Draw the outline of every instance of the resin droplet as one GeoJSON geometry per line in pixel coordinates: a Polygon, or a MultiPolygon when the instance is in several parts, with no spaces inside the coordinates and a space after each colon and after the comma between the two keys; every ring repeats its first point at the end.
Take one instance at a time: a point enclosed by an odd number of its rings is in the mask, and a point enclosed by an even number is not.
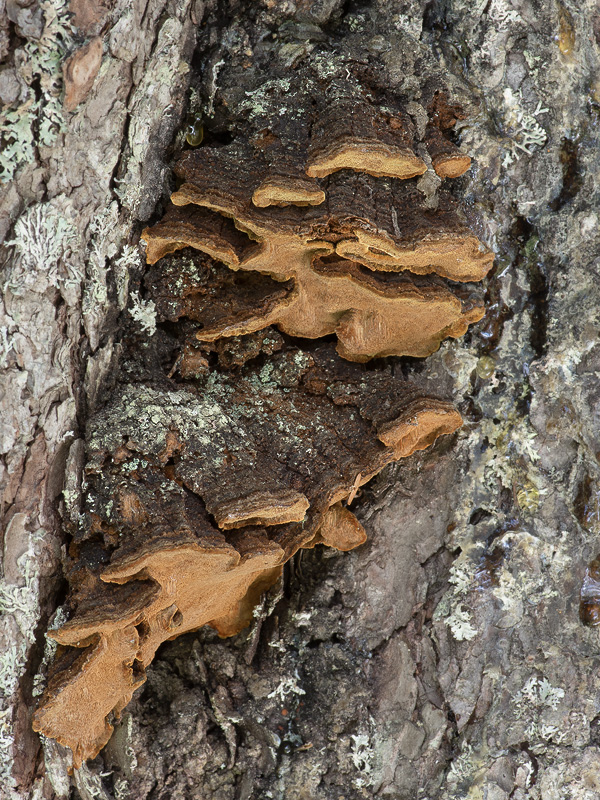
{"type": "Polygon", "coordinates": [[[187,120],[185,130],[185,135],[186,141],[190,146],[195,147],[199,146],[203,140],[204,136],[203,122],[201,115],[190,115],[187,120]]]}
{"type": "Polygon", "coordinates": [[[562,7],[559,10],[559,33],[557,39],[560,52],[565,56],[572,55],[575,48],[576,40],[573,18],[567,10],[562,7]]]}
{"type": "Polygon", "coordinates": [[[494,374],[495,368],[495,363],[494,359],[488,356],[482,356],[478,361],[476,367],[476,372],[479,378],[484,379],[488,379],[494,374]]]}

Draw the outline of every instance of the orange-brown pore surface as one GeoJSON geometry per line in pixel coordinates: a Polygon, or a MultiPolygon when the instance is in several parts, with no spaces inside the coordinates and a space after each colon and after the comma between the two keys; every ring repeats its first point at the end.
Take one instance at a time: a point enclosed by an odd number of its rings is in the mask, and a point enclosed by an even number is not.
{"type": "Polygon", "coordinates": [[[387,464],[428,446],[440,435],[455,432],[462,420],[448,402],[426,396],[387,370],[365,372],[361,366],[340,361],[329,345],[306,351],[294,349],[277,354],[262,368],[246,365],[236,374],[209,375],[201,393],[186,384],[174,389],[149,388],[137,383],[119,388],[106,408],[91,420],[88,432],[87,499],[82,527],[71,546],[68,572],[70,620],[49,635],[61,645],[44,697],[34,717],[35,729],[73,749],[75,767],[97,754],[110,738],[113,722],[145,679],[145,671],[161,642],[210,623],[222,636],[232,635],[249,623],[259,595],[277,579],[285,562],[299,549],[321,543],[347,551],[365,540],[365,531],[344,502],[387,464]]]}
{"type": "Polygon", "coordinates": [[[265,207],[264,197],[257,206],[256,196],[265,181],[253,172],[253,148],[237,143],[221,148],[206,147],[183,156],[175,170],[184,183],[172,197],[173,204],[161,222],[143,232],[149,265],[186,246],[200,250],[231,269],[261,274],[277,282],[291,281],[294,288],[269,306],[240,316],[223,314],[218,321],[205,325],[196,335],[204,341],[252,332],[274,324],[286,333],[311,339],[335,333],[339,342],[338,352],[349,360],[364,361],[377,356],[396,355],[425,356],[436,350],[443,338],[462,336],[469,324],[482,318],[483,307],[470,290],[461,289],[439,278],[460,282],[480,281],[491,267],[493,255],[460,220],[449,195],[442,193],[435,211],[426,207],[425,198],[412,183],[343,169],[322,180],[323,203],[265,207]]]}

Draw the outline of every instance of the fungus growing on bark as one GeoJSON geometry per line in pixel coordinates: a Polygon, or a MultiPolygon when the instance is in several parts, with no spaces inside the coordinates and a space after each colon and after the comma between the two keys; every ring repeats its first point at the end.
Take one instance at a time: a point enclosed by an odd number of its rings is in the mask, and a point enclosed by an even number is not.
{"type": "Polygon", "coordinates": [[[470,168],[471,159],[458,148],[449,137],[457,121],[465,119],[465,115],[461,107],[449,103],[445,92],[435,91],[428,107],[429,121],[426,128],[425,141],[435,171],[441,178],[454,178],[463,174],[470,168]]]}
{"type": "Polygon", "coordinates": [[[35,729],[73,749],[75,767],[101,750],[162,642],[209,624],[226,637],[248,625],[260,594],[277,580],[284,564],[300,549],[322,544],[348,551],[365,541],[365,530],[349,508],[359,488],[387,465],[424,448],[461,425],[460,415],[448,402],[426,395],[384,365],[371,370],[358,363],[386,355],[427,356],[448,336],[460,336],[484,311],[471,283],[484,278],[494,256],[465,225],[449,191],[421,193],[417,178],[433,168],[441,178],[461,175],[471,162],[453,143],[449,133],[463,112],[449,104],[443,91],[424,89],[415,119],[381,89],[374,92],[375,72],[358,76],[328,51],[325,64],[317,58],[294,72],[295,92],[288,77],[268,82],[230,64],[231,103],[244,117],[229,145],[201,145],[197,130],[175,168],[180,184],[162,221],[144,231],[149,266],[144,285],[156,308],[158,329],[120,376],[109,400],[88,422],[85,508],[74,533],[66,565],[70,588],[67,623],[50,634],[60,645],[45,694],[33,720],[35,729]],[[295,345],[271,327],[289,335],[313,339],[336,333],[340,360],[330,343],[295,345]]]}
{"type": "Polygon", "coordinates": [[[323,108],[312,130],[306,165],[306,174],[311,177],[322,178],[342,169],[349,169],[379,177],[384,176],[405,179],[423,174],[427,168],[426,164],[413,150],[412,124],[405,114],[385,114],[375,108],[362,97],[337,97],[328,107],[323,108]]]}
{"type": "MultiPolygon", "coordinates": [[[[187,246],[201,251],[232,270],[264,276],[266,295],[272,299],[268,309],[259,301],[253,313],[238,314],[235,290],[231,302],[226,291],[220,298],[219,309],[231,305],[230,313],[219,313],[218,321],[194,315],[202,325],[196,335],[203,341],[244,334],[273,325],[290,335],[313,338],[335,333],[339,340],[338,352],[348,360],[362,361],[386,355],[425,356],[436,350],[443,338],[462,336],[469,324],[482,318],[484,308],[473,289],[454,285],[481,280],[491,267],[493,255],[459,218],[455,202],[447,191],[439,192],[436,208],[409,178],[426,172],[426,163],[415,153],[414,126],[405,112],[379,109],[357,94],[348,96],[329,88],[333,100],[319,111],[311,126],[299,113],[280,114],[255,135],[221,147],[206,146],[183,154],[174,169],[181,182],[162,221],[143,232],[149,265],[187,246]],[[286,283],[288,288],[275,299],[267,280],[286,283]]],[[[437,92],[432,101],[424,139],[437,174],[453,178],[466,170],[471,162],[446,135],[461,114],[437,92]]]]}
{"type": "Polygon", "coordinates": [[[327,344],[309,351],[293,348],[278,353],[262,367],[247,365],[237,373],[210,374],[201,389],[185,384],[170,390],[127,384],[115,391],[109,404],[91,420],[88,431],[87,498],[84,519],[71,547],[68,575],[71,587],[69,622],[48,634],[63,646],[82,650],[77,657],[69,648],[58,658],[34,727],[73,749],[75,766],[94,755],[106,744],[113,728],[107,717],[119,714],[144,679],[144,672],[162,641],[210,623],[223,636],[233,635],[247,624],[260,593],[278,578],[283,564],[300,548],[322,543],[346,551],[365,541],[364,529],[343,502],[386,465],[430,445],[439,435],[452,433],[461,425],[461,417],[448,402],[427,396],[388,371],[365,372],[364,368],[341,361],[327,344]]]}
{"type": "MultiPolygon", "coordinates": [[[[463,335],[469,324],[481,318],[484,308],[471,288],[462,289],[440,280],[447,277],[454,282],[479,281],[489,270],[493,256],[459,220],[449,196],[443,196],[436,212],[425,207],[423,196],[411,185],[358,173],[339,172],[327,178],[325,205],[256,208],[252,182],[240,180],[235,165],[251,162],[236,145],[216,149],[207,147],[184,156],[175,170],[187,180],[173,196],[174,205],[159,224],[144,231],[149,264],[189,245],[234,269],[260,275],[274,282],[292,282],[267,311],[262,303],[241,318],[234,313],[222,315],[218,322],[204,321],[197,335],[203,341],[243,334],[275,324],[284,332],[311,339],[336,332],[342,356],[360,362],[376,356],[396,355],[427,356],[436,349],[444,337],[463,335]]],[[[236,304],[224,293],[220,305],[236,304]]]]}

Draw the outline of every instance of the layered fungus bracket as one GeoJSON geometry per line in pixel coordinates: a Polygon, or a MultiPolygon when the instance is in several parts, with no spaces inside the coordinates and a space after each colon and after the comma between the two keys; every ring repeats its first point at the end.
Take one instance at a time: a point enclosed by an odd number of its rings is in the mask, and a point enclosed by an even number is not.
{"type": "Polygon", "coordinates": [[[223,292],[207,315],[189,310],[198,323],[197,337],[204,342],[248,333],[274,325],[287,334],[311,339],[336,333],[340,356],[357,362],[388,355],[428,356],[447,337],[459,337],[483,315],[483,306],[472,284],[481,280],[492,266],[493,254],[462,221],[451,193],[443,188],[433,195],[421,190],[416,178],[429,170],[437,172],[437,181],[462,174],[471,162],[448,137],[462,111],[448,102],[445,92],[432,91],[421,139],[413,121],[399,105],[393,108],[376,104],[367,91],[350,82],[332,81],[315,94],[322,102],[296,107],[284,93],[271,98],[271,115],[263,108],[245,137],[223,146],[206,146],[186,152],[174,167],[180,184],[162,221],[143,232],[149,265],[166,260],[176,251],[189,246],[211,257],[216,272],[224,267],[256,276],[254,301],[240,306],[240,293],[235,288],[223,292]]]}
{"type": "Polygon", "coordinates": [[[47,634],[59,644],[45,693],[33,720],[35,729],[71,748],[75,767],[97,754],[110,738],[113,723],[140,685],[160,643],[209,624],[222,636],[233,635],[250,622],[258,596],[277,580],[285,563],[300,549],[322,544],[348,551],[365,540],[365,531],[348,507],[359,487],[388,465],[457,430],[462,418],[447,401],[426,395],[381,362],[371,369],[359,362],[388,355],[427,356],[448,336],[458,337],[484,313],[475,285],[491,267],[492,254],[466,226],[444,181],[462,175],[471,161],[452,141],[452,128],[463,115],[438,80],[423,81],[417,102],[402,104],[387,92],[385,79],[364,61],[324,46],[289,74],[268,62],[272,81],[234,56],[223,68],[221,90],[214,102],[217,117],[231,110],[227,144],[208,134],[205,143],[182,154],[174,168],[179,184],[162,221],[144,231],[148,265],[144,289],[155,305],[159,329],[140,346],[139,335],[125,336],[124,360],[107,403],[88,420],[84,507],[72,516],[77,521],[65,566],[70,588],[66,606],[68,622],[47,634]],[[338,344],[309,341],[335,334],[338,344]]]}
{"type": "Polygon", "coordinates": [[[208,624],[227,637],[247,626],[260,594],[278,579],[283,565],[298,549],[324,544],[346,551],[365,541],[365,531],[344,502],[386,465],[430,445],[440,435],[453,433],[461,424],[460,416],[449,402],[427,396],[387,370],[367,373],[363,367],[339,360],[330,344],[310,349],[284,348],[259,368],[254,360],[234,373],[211,372],[203,380],[166,389],[134,384],[120,385],[103,411],[93,418],[88,429],[87,495],[85,511],[71,546],[68,566],[70,619],[50,636],[61,645],[43,701],[34,718],[35,729],[73,749],[75,767],[99,752],[112,734],[111,718],[117,717],[145,678],[145,671],[161,642],[208,624]]]}

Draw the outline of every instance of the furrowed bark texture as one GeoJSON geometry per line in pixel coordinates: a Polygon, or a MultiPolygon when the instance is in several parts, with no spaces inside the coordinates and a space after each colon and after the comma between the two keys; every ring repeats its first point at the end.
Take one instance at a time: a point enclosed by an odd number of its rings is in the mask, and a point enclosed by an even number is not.
{"type": "MultiPolygon", "coordinates": [[[[198,798],[478,798],[594,798],[600,787],[598,629],[586,623],[598,620],[600,529],[598,203],[600,86],[598,80],[600,21],[595,3],[522,0],[340,3],[335,0],[74,5],[73,28],[64,23],[64,8],[48,2],[24,10],[8,2],[0,33],[2,124],[19,130],[18,142],[3,139],[0,225],[7,242],[2,257],[0,442],[4,561],[0,658],[2,790],[7,797],[198,798]],[[296,556],[261,603],[249,630],[223,641],[207,627],[163,646],[101,755],[69,776],[70,753],[48,739],[42,750],[29,725],[44,680],[44,632],[64,589],[61,574],[62,529],[78,523],[84,424],[109,395],[117,364],[133,365],[132,381],[152,375],[152,354],[144,349],[154,321],[135,243],[143,225],[156,223],[172,189],[170,156],[183,145],[183,107],[204,119],[206,143],[226,146],[232,133],[253,131],[265,93],[276,90],[280,70],[297,69],[317,49],[348,53],[348,78],[357,70],[384,74],[390,97],[401,98],[414,125],[428,126],[419,98],[425,76],[437,71],[469,116],[455,125],[462,150],[473,158],[472,170],[454,181],[452,191],[468,199],[481,238],[497,252],[497,265],[487,281],[486,315],[463,339],[446,342],[427,361],[391,357],[388,369],[403,372],[424,391],[455,398],[466,422],[458,436],[404,463],[387,467],[351,504],[369,539],[351,554],[318,547],[296,556]],[[33,59],[27,43],[38,42],[46,57],[33,59]]],[[[280,333],[249,335],[216,347],[219,360],[234,365],[281,348],[280,333]]],[[[418,179],[425,194],[435,199],[440,177],[431,168],[418,179]]],[[[202,372],[210,348],[187,353],[187,370],[202,372]]],[[[258,198],[271,198],[281,185],[273,179],[258,198]]],[[[265,299],[259,279],[246,289],[265,299]]],[[[307,181],[297,191],[315,191],[307,181]]]]}

